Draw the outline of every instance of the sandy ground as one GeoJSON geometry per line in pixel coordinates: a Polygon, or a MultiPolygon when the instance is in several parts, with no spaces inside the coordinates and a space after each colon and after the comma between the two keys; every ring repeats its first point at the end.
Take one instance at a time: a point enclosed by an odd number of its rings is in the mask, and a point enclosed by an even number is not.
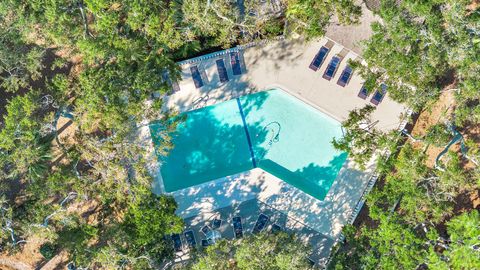
{"type": "Polygon", "coordinates": [[[366,4],[362,0],[359,4],[362,8],[362,15],[360,19],[359,24],[353,25],[339,25],[337,19],[333,17],[333,23],[327,27],[326,32],[326,36],[337,42],[341,44],[345,47],[359,54],[363,53],[362,52],[362,48],[361,41],[368,39],[372,35],[372,31],[370,26],[373,22],[381,20],[378,16],[374,15],[373,12],[368,9],[366,4]]]}

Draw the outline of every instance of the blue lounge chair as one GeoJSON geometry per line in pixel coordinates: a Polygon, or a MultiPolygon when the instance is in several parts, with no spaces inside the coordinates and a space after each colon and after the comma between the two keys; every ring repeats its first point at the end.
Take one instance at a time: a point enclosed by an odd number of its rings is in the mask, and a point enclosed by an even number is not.
{"type": "Polygon", "coordinates": [[[189,247],[192,248],[196,246],[196,242],[194,234],[192,230],[191,230],[184,232],[184,236],[186,240],[189,247]]]}
{"type": "Polygon", "coordinates": [[[204,225],[206,226],[203,226],[201,230],[203,234],[207,235],[211,230],[209,226],[208,225],[204,225]]]}
{"type": "Polygon", "coordinates": [[[327,80],[331,80],[332,77],[334,77],[339,65],[341,61],[341,58],[334,56],[331,60],[326,69],[323,75],[323,78],[327,80]]]}
{"type": "Polygon", "coordinates": [[[212,223],[212,227],[213,229],[217,229],[221,226],[222,222],[222,220],[220,219],[215,218],[212,223]]]}
{"type": "Polygon", "coordinates": [[[205,247],[209,246],[213,244],[213,241],[210,239],[202,239],[201,243],[202,247],[205,247]]]}
{"type": "Polygon", "coordinates": [[[326,57],[329,51],[328,47],[322,46],[319,51],[314,58],[311,63],[309,67],[311,69],[315,71],[317,71],[322,64],[326,57]]]}
{"type": "Polygon", "coordinates": [[[174,250],[177,252],[182,251],[182,248],[183,246],[181,238],[179,234],[172,234],[171,238],[173,242],[174,246],[174,250]]]}
{"type": "Polygon", "coordinates": [[[230,60],[232,68],[233,74],[236,75],[241,75],[242,73],[241,65],[239,57],[239,53],[237,52],[231,52],[230,55],[230,60]]]}
{"type": "Polygon", "coordinates": [[[204,84],[197,66],[192,66],[190,67],[192,78],[193,80],[196,88],[199,88],[203,86],[204,84]]]}
{"type": "Polygon", "coordinates": [[[358,97],[363,98],[361,99],[366,99],[368,97],[369,93],[367,89],[367,87],[366,89],[363,85],[362,87],[359,93],[358,92],[358,97]]]}
{"type": "Polygon", "coordinates": [[[235,238],[242,238],[243,236],[243,228],[242,224],[241,217],[237,216],[232,219],[233,223],[233,226],[235,238]]]}
{"type": "Polygon", "coordinates": [[[272,225],[270,232],[275,234],[276,233],[282,231],[281,225],[280,227],[279,225],[275,223],[275,224],[272,225]]]}
{"type": "Polygon", "coordinates": [[[343,87],[345,87],[349,82],[352,76],[352,74],[353,70],[348,66],[346,66],[337,82],[337,84],[343,87]]]}
{"type": "Polygon", "coordinates": [[[180,88],[177,82],[172,81],[169,75],[168,71],[166,71],[162,73],[162,77],[163,81],[170,85],[172,89],[173,93],[180,91],[180,88]]]}
{"type": "Polygon", "coordinates": [[[270,218],[264,214],[262,214],[264,213],[260,214],[256,222],[252,231],[252,233],[256,234],[257,233],[261,232],[266,226],[270,218]]]}
{"type": "Polygon", "coordinates": [[[223,60],[224,59],[219,59],[217,60],[216,61],[217,71],[218,71],[220,82],[223,83],[228,82],[229,80],[226,68],[225,69],[225,64],[223,60]]]}
{"type": "Polygon", "coordinates": [[[382,83],[380,88],[382,89],[376,91],[372,97],[370,101],[372,104],[377,105],[382,101],[385,95],[387,90],[387,86],[386,85],[382,83]]]}

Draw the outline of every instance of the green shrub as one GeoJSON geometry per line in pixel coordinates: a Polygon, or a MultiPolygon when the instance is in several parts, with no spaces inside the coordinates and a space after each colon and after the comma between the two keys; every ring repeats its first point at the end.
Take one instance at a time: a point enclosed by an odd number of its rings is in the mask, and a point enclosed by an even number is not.
{"type": "Polygon", "coordinates": [[[436,124],[428,128],[427,133],[425,137],[425,141],[430,144],[432,144],[438,147],[442,147],[446,145],[452,138],[452,135],[448,128],[445,124],[436,124]]]}
{"type": "Polygon", "coordinates": [[[51,259],[55,256],[56,252],[56,246],[53,244],[49,242],[45,243],[40,246],[40,250],[39,250],[42,255],[46,260],[50,260],[51,259]]]}

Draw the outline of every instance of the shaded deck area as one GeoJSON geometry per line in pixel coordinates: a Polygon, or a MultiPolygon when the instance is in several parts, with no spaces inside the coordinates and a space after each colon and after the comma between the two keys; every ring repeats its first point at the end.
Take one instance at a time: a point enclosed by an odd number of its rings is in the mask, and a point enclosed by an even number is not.
{"type": "MultiPolygon", "coordinates": [[[[256,199],[251,199],[240,203],[227,206],[205,214],[201,217],[195,216],[185,219],[186,226],[185,231],[193,230],[197,244],[197,248],[202,248],[201,244],[201,240],[207,238],[201,231],[202,227],[206,225],[211,225],[214,219],[218,219],[222,220],[222,225],[216,231],[220,232],[221,237],[227,239],[235,239],[232,218],[241,216],[244,236],[251,234],[259,215],[262,214],[266,215],[270,218],[263,232],[270,233],[274,224],[280,226],[281,230],[286,232],[293,233],[301,240],[313,246],[313,254],[305,254],[314,261],[322,264],[328,256],[335,241],[300,222],[300,221],[293,219],[282,212],[277,210],[261,201],[256,199]]],[[[177,253],[180,258],[189,251],[185,244],[184,251],[177,253]]]]}

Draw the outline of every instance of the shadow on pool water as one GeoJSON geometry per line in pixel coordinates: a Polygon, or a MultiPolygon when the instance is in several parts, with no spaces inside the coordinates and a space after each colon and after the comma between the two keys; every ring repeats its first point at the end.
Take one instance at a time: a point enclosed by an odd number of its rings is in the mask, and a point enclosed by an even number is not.
{"type": "MultiPolygon", "coordinates": [[[[267,115],[246,123],[245,116],[259,112],[270,97],[273,90],[249,95],[238,100],[231,100],[185,113],[170,121],[180,121],[176,129],[168,134],[174,143],[173,149],[166,156],[157,152],[158,159],[161,164],[161,172],[166,192],[171,192],[249,170],[258,167],[315,197],[322,200],[325,196],[346,159],[346,153],[335,153],[329,162],[323,162],[321,167],[313,161],[306,166],[295,168],[285,166],[265,155],[271,145],[270,141],[276,139],[273,135],[266,131],[267,123],[275,123],[264,117],[276,117],[267,115]]],[[[161,134],[168,132],[161,123],[152,123],[150,127],[152,138],[156,148],[162,146],[163,140],[161,134]]],[[[283,126],[277,122],[275,131],[280,134],[283,126]]],[[[300,153],[311,149],[298,149],[300,153]]]]}

